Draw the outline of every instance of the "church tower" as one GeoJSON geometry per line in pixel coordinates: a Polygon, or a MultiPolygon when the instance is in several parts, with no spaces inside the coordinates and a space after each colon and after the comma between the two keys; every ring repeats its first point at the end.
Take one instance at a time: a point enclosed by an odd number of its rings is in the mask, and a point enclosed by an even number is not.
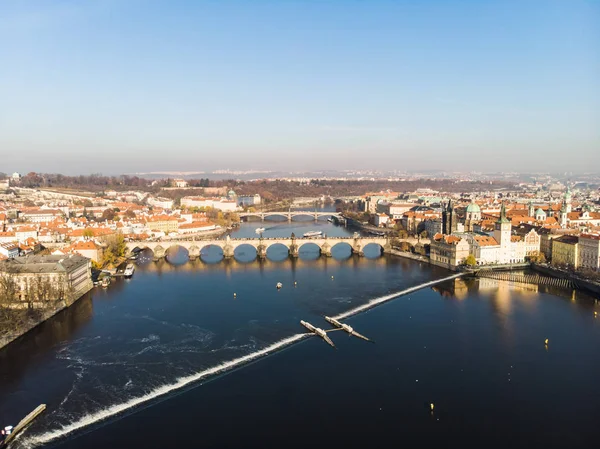
{"type": "Polygon", "coordinates": [[[499,243],[500,247],[499,262],[504,263],[510,259],[511,235],[512,225],[506,216],[506,210],[504,202],[501,207],[500,218],[495,222],[494,236],[495,240],[499,243]]]}
{"type": "Polygon", "coordinates": [[[567,190],[566,190],[564,198],[564,202],[566,207],[566,212],[569,213],[572,211],[572,207],[571,202],[572,196],[571,192],[570,187],[567,186],[567,190]]]}
{"type": "Polygon", "coordinates": [[[530,201],[528,205],[528,216],[530,217],[534,217],[535,210],[532,201],[530,201]]]}
{"type": "Polygon", "coordinates": [[[447,206],[443,209],[442,216],[442,233],[448,235],[452,234],[452,233],[456,232],[458,223],[457,216],[452,204],[452,200],[449,200],[447,206]]]}
{"type": "Polygon", "coordinates": [[[549,203],[548,207],[548,211],[547,216],[549,217],[553,217],[554,215],[553,207],[551,203],[549,203]]]}
{"type": "Polygon", "coordinates": [[[563,229],[567,227],[567,221],[568,207],[565,199],[562,205],[559,215],[559,221],[560,225],[563,229]]]}

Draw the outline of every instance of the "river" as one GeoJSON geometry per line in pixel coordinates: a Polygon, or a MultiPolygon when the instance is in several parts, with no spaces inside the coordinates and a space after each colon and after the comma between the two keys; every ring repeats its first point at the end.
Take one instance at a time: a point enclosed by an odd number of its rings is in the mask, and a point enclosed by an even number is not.
{"type": "MultiPolygon", "coordinates": [[[[448,446],[450,441],[489,447],[594,447],[598,437],[596,427],[600,409],[600,319],[593,314],[600,309],[595,299],[579,292],[488,280],[453,280],[396,299],[345,320],[359,332],[375,340],[375,345],[338,332],[329,334],[338,348],[334,350],[317,337],[304,337],[300,319],[328,329],[323,317],[347,312],[367,302],[413,286],[450,275],[446,270],[365,249],[366,258],[350,254],[349,246],[334,247],[333,258],[320,258],[316,248],[302,246],[299,259],[289,259],[283,248],[273,248],[265,261],[254,260],[253,248],[240,248],[234,260],[220,260],[219,254],[210,252],[200,261],[189,262],[182,251],[171,253],[167,261],[151,262],[149,257],[142,257],[132,280],[119,279],[106,290],[96,288],[73,306],[0,352],[0,423],[13,423],[43,401],[49,410],[17,440],[16,447],[106,448],[123,447],[231,448],[339,444],[354,448],[405,445],[412,447],[448,446]]],[[[265,227],[265,238],[321,230],[331,236],[351,235],[351,231],[323,221],[281,222],[244,222],[232,237],[253,237],[255,227],[265,227]]]]}

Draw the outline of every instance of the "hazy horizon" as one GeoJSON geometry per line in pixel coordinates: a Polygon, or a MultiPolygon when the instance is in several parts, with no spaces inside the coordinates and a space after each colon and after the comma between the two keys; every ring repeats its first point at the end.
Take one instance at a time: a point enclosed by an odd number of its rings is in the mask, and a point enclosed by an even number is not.
{"type": "Polygon", "coordinates": [[[218,169],[292,171],[372,169],[376,170],[518,172],[590,172],[600,149],[600,1],[390,1],[225,1],[221,2],[114,0],[36,2],[9,1],[0,6],[0,55],[4,64],[0,76],[0,171],[115,174],[165,171],[206,172],[218,169]]]}

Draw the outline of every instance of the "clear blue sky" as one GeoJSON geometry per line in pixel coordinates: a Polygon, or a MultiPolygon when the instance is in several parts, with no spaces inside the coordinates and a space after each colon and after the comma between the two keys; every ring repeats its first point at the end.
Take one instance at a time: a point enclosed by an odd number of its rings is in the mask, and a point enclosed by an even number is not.
{"type": "Polygon", "coordinates": [[[167,170],[206,170],[225,167],[283,169],[348,168],[518,170],[599,170],[600,153],[600,0],[518,1],[349,0],[335,1],[242,0],[238,1],[118,0],[1,0],[0,5],[0,171],[84,173],[113,173],[167,170]]]}

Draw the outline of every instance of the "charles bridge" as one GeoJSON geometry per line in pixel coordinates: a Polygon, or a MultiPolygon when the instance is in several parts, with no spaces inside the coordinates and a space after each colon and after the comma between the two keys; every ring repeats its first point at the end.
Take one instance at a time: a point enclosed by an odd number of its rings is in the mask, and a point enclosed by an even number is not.
{"type": "MultiPolygon", "coordinates": [[[[306,244],[314,244],[318,246],[322,256],[331,257],[331,249],[338,244],[348,244],[351,248],[353,254],[364,255],[363,251],[366,246],[372,244],[379,245],[381,253],[389,253],[392,249],[389,239],[382,237],[347,237],[289,238],[253,238],[231,239],[229,236],[225,239],[199,240],[177,240],[150,242],[152,241],[136,242],[128,242],[127,247],[130,254],[140,250],[149,249],[154,253],[154,261],[165,257],[170,247],[181,247],[187,249],[191,261],[199,258],[203,249],[213,245],[222,249],[224,258],[234,257],[235,249],[243,245],[249,245],[254,247],[259,258],[266,258],[268,248],[274,245],[282,245],[287,247],[290,257],[298,257],[300,248],[306,244]]],[[[405,239],[412,244],[416,243],[417,239],[405,239]]]]}

